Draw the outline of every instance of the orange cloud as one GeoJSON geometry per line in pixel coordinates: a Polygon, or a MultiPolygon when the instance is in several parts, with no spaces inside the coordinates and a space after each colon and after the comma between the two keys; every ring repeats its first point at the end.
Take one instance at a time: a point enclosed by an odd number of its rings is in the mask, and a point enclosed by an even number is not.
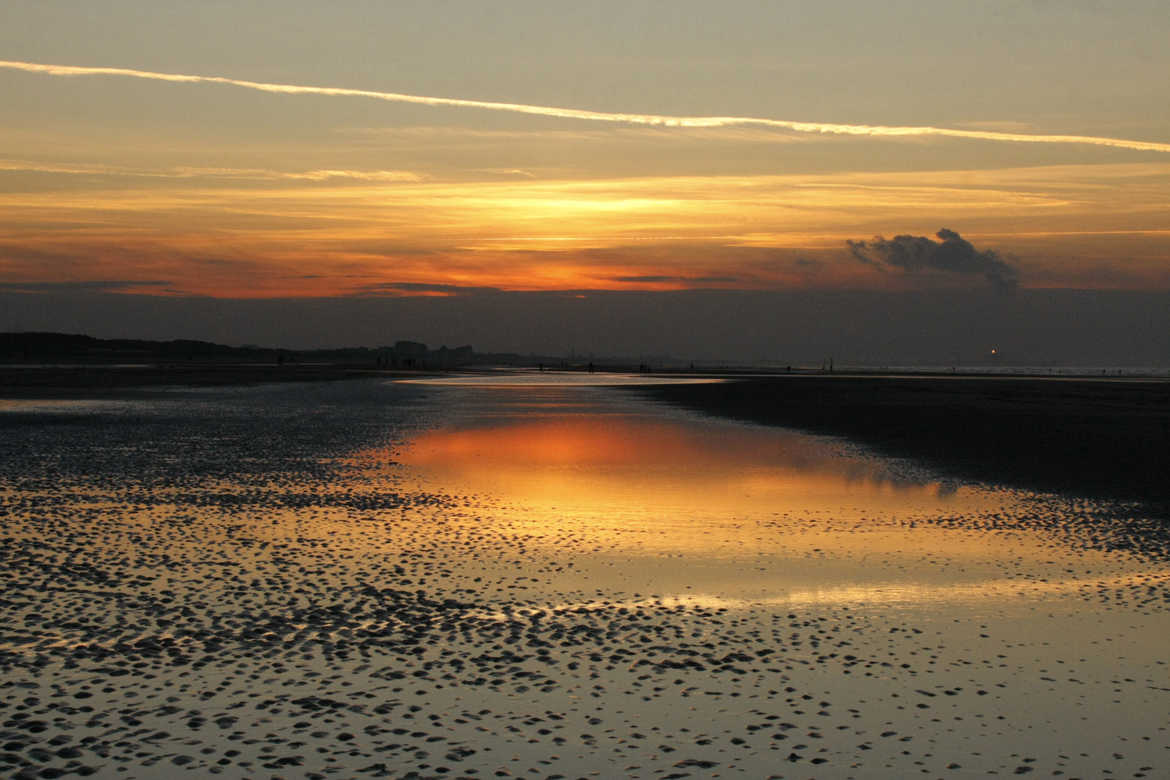
{"type": "MultiPolygon", "coordinates": [[[[1021,285],[1170,288],[1170,231],[1165,231],[1165,203],[1170,202],[1170,164],[917,172],[764,176],[672,176],[578,180],[475,180],[400,179],[375,183],[353,177],[340,181],[248,181],[181,176],[145,187],[107,184],[89,189],[28,187],[0,194],[0,282],[135,280],[170,280],[173,292],[226,297],[455,294],[470,287],[518,290],[668,290],[701,287],[756,289],[883,287],[948,283],[935,277],[913,280],[876,272],[851,258],[844,242],[880,234],[929,235],[948,225],[978,245],[1020,257],[1021,285]],[[400,285],[449,285],[445,291],[400,285]]],[[[73,170],[52,174],[71,180],[73,170]]]]}

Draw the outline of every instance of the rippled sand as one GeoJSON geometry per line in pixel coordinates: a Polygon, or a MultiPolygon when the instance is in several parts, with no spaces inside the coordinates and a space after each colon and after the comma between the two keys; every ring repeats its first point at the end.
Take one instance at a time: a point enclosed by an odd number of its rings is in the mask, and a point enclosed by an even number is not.
{"type": "Polygon", "coordinates": [[[5,621],[0,632],[0,771],[12,776],[444,777],[980,777],[998,775],[1161,777],[1170,771],[1167,554],[1164,526],[1141,508],[944,482],[912,464],[885,461],[838,442],[695,417],[598,387],[507,389],[417,386],[370,381],[177,392],[153,399],[0,402],[0,549],[5,621]]]}

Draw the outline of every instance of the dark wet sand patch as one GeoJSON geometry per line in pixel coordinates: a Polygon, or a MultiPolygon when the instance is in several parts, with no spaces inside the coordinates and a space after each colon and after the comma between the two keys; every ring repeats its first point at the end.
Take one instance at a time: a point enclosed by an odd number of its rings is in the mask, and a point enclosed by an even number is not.
{"type": "Polygon", "coordinates": [[[374,377],[396,378],[421,376],[424,372],[389,370],[365,366],[335,364],[245,364],[226,362],[193,361],[189,363],[175,363],[134,366],[105,365],[100,363],[65,367],[47,365],[9,366],[0,364],[0,398],[92,398],[167,386],[192,387],[216,387],[270,383],[338,381],[374,377]]]}
{"type": "Polygon", "coordinates": [[[1020,378],[795,376],[740,380],[719,384],[646,387],[629,391],[708,414],[854,439],[889,455],[919,459],[960,478],[1005,484],[1029,489],[1151,502],[1166,510],[1170,500],[1170,382],[1163,380],[1106,380],[1020,378]]]}

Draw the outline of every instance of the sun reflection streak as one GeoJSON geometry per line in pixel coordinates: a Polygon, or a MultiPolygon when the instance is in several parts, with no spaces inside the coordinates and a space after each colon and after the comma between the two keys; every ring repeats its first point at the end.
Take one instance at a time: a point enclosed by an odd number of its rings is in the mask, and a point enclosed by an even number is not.
{"type": "Polygon", "coordinates": [[[946,605],[975,604],[988,600],[1042,600],[1081,593],[1087,590],[1120,590],[1170,581],[1170,570],[1095,578],[1042,581],[1031,579],[999,579],[970,583],[932,584],[895,582],[793,589],[784,593],[756,598],[738,598],[707,593],[675,594],[629,599],[600,599],[584,601],[568,601],[546,606],[525,605],[518,608],[484,611],[476,616],[486,619],[505,620],[534,615],[550,615],[567,612],[612,610],[695,609],[718,611],[743,611],[762,608],[789,607],[937,607],[946,605]]]}

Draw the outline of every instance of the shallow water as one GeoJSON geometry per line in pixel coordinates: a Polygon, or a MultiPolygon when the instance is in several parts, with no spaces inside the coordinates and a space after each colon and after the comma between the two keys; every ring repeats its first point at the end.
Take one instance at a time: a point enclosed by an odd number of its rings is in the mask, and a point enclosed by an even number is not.
{"type": "MultiPolygon", "coordinates": [[[[459,410],[456,416],[407,440],[394,463],[425,487],[493,497],[508,507],[492,522],[548,540],[570,531],[605,560],[606,571],[590,571],[590,582],[610,592],[636,584],[663,597],[778,604],[786,601],[893,602],[933,609],[939,601],[981,599],[1011,579],[1044,577],[1046,593],[1077,589],[1079,570],[1100,572],[1119,563],[1103,549],[1088,548],[1075,526],[1108,509],[990,487],[947,483],[913,464],[875,457],[844,442],[785,430],[710,419],[650,406],[627,395],[578,389],[547,389],[509,396],[497,392],[461,389],[442,397],[459,410]]],[[[1113,574],[1125,577],[1124,565],[1113,574]]]]}
{"type": "Polygon", "coordinates": [[[1165,531],[1139,508],[941,481],[922,465],[879,458],[849,443],[705,418],[650,404],[617,388],[592,386],[482,387],[368,382],[170,392],[101,402],[0,402],[0,521],[6,619],[0,632],[1,771],[88,773],[111,777],[230,776],[578,776],[983,777],[990,772],[1161,777],[1169,764],[1165,531]]]}

